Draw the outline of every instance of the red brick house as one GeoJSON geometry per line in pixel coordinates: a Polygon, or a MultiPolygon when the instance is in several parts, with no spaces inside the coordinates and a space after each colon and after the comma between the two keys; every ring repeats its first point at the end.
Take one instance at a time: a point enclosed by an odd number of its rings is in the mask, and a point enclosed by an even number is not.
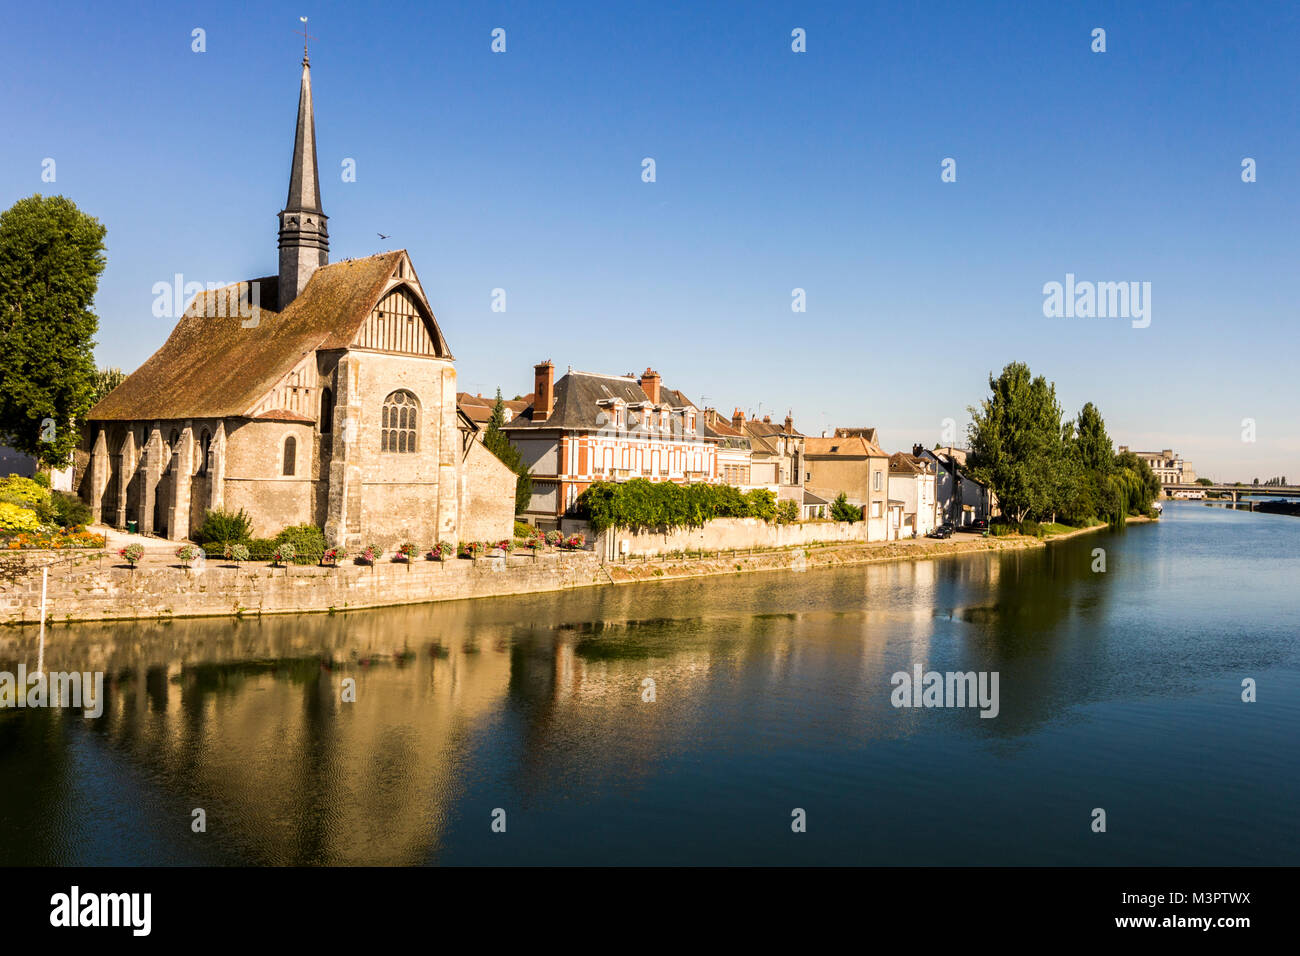
{"type": "Polygon", "coordinates": [[[556,382],[552,362],[535,365],[534,401],[502,428],[529,467],[533,482],[533,498],[523,517],[542,528],[554,527],[586,488],[596,481],[641,479],[682,483],[719,481],[717,450],[720,439],[705,430],[702,411],[681,392],[664,387],[658,373],[648,368],[640,377],[604,375],[571,370],[556,382]]]}

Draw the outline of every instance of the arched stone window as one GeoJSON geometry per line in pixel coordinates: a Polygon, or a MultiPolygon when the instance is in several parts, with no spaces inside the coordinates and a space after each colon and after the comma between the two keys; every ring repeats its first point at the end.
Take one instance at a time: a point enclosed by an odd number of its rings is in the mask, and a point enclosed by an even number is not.
{"type": "Polygon", "coordinates": [[[322,389],[320,404],[320,432],[324,435],[328,435],[332,433],[332,423],[334,402],[332,391],[328,388],[322,389]]]}
{"type": "Polygon", "coordinates": [[[292,435],[285,438],[283,454],[283,463],[282,474],[285,476],[292,476],[295,474],[296,462],[296,439],[292,435]]]}
{"type": "Polygon", "coordinates": [[[388,452],[411,453],[417,451],[417,432],[419,407],[415,396],[407,390],[398,390],[388,395],[383,404],[381,422],[381,451],[388,452]]]}

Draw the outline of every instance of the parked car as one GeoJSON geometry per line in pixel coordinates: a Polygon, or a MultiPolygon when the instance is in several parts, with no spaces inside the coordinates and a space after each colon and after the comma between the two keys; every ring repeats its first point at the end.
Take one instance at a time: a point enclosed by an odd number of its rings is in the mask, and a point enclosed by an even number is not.
{"type": "Polygon", "coordinates": [[[946,524],[938,527],[927,534],[927,537],[941,539],[951,538],[953,531],[952,526],[946,524]]]}
{"type": "Polygon", "coordinates": [[[980,518],[982,519],[977,519],[972,523],[971,528],[976,531],[987,531],[989,526],[987,520],[980,518]]]}

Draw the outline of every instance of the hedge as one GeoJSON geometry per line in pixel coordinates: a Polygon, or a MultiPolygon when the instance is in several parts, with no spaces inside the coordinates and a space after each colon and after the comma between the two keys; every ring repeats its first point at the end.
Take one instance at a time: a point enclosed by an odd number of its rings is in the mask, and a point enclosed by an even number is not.
{"type": "Polygon", "coordinates": [[[777,518],[776,496],[769,489],[756,489],[744,494],[731,485],[695,484],[689,485],[634,479],[626,482],[595,482],[579,497],[574,510],[576,516],[585,518],[597,534],[613,527],[635,529],[699,527],[716,518],[758,518],[770,522],[777,518]]]}

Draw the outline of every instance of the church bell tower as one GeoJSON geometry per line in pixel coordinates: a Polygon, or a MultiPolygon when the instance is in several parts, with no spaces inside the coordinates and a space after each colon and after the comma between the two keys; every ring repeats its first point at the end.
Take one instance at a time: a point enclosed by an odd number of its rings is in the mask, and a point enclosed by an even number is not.
{"type": "Polygon", "coordinates": [[[285,207],[279,214],[279,261],[277,310],[282,311],[302,292],[315,269],[327,264],[329,244],[326,217],[321,208],[320,192],[309,60],[304,47],[300,94],[288,196],[285,207]]]}

